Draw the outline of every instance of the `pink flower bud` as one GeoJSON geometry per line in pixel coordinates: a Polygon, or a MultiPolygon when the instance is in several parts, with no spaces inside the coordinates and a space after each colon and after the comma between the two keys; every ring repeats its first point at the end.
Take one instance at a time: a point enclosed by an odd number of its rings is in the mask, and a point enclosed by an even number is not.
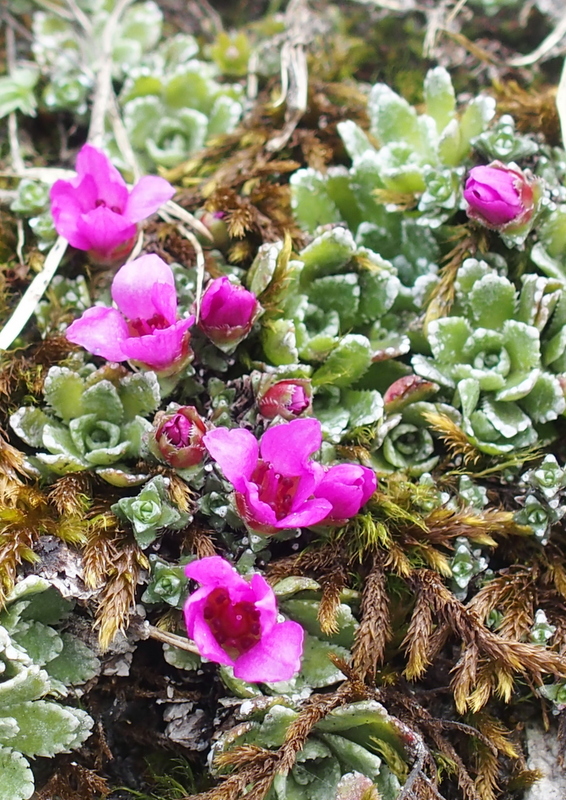
{"type": "Polygon", "coordinates": [[[299,416],[304,412],[310,410],[312,393],[311,382],[307,379],[289,379],[276,382],[265,391],[258,394],[257,405],[261,415],[267,419],[271,419],[280,415],[283,419],[290,420],[299,416]]]}
{"type": "Polygon", "coordinates": [[[435,384],[416,375],[412,374],[400,378],[390,385],[383,397],[385,410],[388,414],[396,413],[409,404],[421,400],[438,391],[439,387],[435,384]]]}
{"type": "Polygon", "coordinates": [[[255,295],[240,285],[231,283],[228,277],[224,276],[213,280],[209,283],[202,297],[199,327],[215,345],[226,352],[230,352],[236,347],[238,343],[248,335],[257,317],[260,307],[255,295]]]}
{"type": "Polygon", "coordinates": [[[532,216],[535,204],[535,194],[533,190],[537,184],[530,174],[510,167],[497,161],[487,166],[478,166],[471,169],[463,193],[468,206],[467,213],[469,217],[480,222],[490,229],[509,230],[529,222],[532,216]]]}
{"type": "Polygon", "coordinates": [[[168,412],[158,412],[153,423],[158,426],[155,430],[153,446],[149,445],[156,456],[177,469],[187,468],[200,463],[205,452],[203,437],[207,431],[207,427],[204,421],[193,406],[181,406],[176,411],[168,412]]]}

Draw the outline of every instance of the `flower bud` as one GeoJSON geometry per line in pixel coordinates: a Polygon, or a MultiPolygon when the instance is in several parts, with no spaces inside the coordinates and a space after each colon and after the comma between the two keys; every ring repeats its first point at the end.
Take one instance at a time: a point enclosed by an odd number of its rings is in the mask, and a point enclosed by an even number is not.
{"type": "Polygon", "coordinates": [[[471,169],[463,193],[468,206],[467,213],[469,217],[480,222],[488,228],[510,231],[520,227],[530,222],[539,192],[538,183],[528,171],[522,172],[519,168],[515,169],[495,160],[489,166],[478,166],[471,169]]]}
{"type": "Polygon", "coordinates": [[[438,391],[439,387],[434,383],[411,373],[398,379],[392,384],[388,388],[383,396],[385,411],[389,414],[397,413],[406,406],[412,403],[423,400],[438,391]]]}
{"type": "Polygon", "coordinates": [[[258,314],[260,307],[255,295],[240,285],[231,283],[227,276],[223,276],[210,282],[202,297],[199,327],[214,344],[225,352],[232,352],[240,341],[248,335],[258,314]]]}
{"type": "Polygon", "coordinates": [[[312,389],[310,379],[288,379],[276,382],[264,391],[258,393],[256,401],[260,414],[267,419],[272,419],[278,415],[286,420],[292,420],[311,408],[312,389]]]}
{"type": "Polygon", "coordinates": [[[200,237],[201,244],[206,247],[215,247],[222,251],[227,250],[231,241],[227,225],[225,221],[226,212],[220,211],[212,212],[204,210],[195,212],[195,217],[209,230],[212,238],[211,240],[200,237]]]}
{"type": "Polygon", "coordinates": [[[176,411],[168,412],[158,412],[153,423],[157,425],[154,434],[151,449],[154,455],[177,469],[181,469],[195,466],[202,461],[205,448],[202,439],[207,430],[206,424],[193,406],[181,406],[176,411]]]}

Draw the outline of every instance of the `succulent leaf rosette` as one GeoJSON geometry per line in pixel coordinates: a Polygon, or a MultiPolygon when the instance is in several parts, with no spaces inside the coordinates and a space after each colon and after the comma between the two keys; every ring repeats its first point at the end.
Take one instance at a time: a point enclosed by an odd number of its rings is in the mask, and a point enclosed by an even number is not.
{"type": "Polygon", "coordinates": [[[468,258],[459,270],[456,285],[456,304],[453,310],[454,315],[431,321],[426,334],[433,357],[415,355],[412,360],[413,368],[417,374],[447,389],[456,390],[456,398],[462,413],[462,426],[470,440],[482,451],[491,454],[503,453],[534,444],[539,438],[543,426],[557,418],[566,408],[563,392],[558,378],[544,368],[541,356],[541,331],[546,321],[543,315],[537,319],[531,301],[531,283],[527,282],[519,294],[512,283],[483,262],[468,258]]]}
{"type": "Polygon", "coordinates": [[[166,528],[178,530],[187,526],[192,519],[188,513],[180,511],[170,499],[168,493],[168,480],[161,475],[157,475],[145,484],[137,496],[130,498],[122,498],[110,508],[117,516],[131,524],[137,543],[143,548],[148,547],[157,537],[158,531],[166,528]]]}
{"type": "Polygon", "coordinates": [[[160,401],[160,392],[156,376],[153,372],[129,374],[123,368],[106,366],[85,376],[66,367],[52,367],[47,374],[44,386],[44,397],[47,404],[46,410],[29,406],[18,409],[10,418],[10,424],[19,437],[37,451],[28,461],[42,473],[61,475],[77,471],[92,470],[113,485],[126,486],[145,481],[147,476],[132,474],[125,462],[140,458],[143,437],[153,429],[146,417],[155,411],[160,401]]]}
{"type": "MultiPolygon", "coordinates": [[[[381,800],[395,800],[399,793],[400,784],[379,753],[392,751],[399,764],[405,757],[400,731],[394,718],[376,701],[358,701],[334,710],[314,726],[306,742],[288,773],[276,775],[266,800],[328,800],[335,797],[343,776],[354,770],[369,779],[377,788],[381,800]]],[[[240,709],[238,717],[241,721],[221,736],[212,751],[214,766],[214,756],[241,745],[253,745],[274,750],[283,744],[288,728],[299,717],[299,709],[291,698],[283,696],[276,698],[256,698],[248,700],[240,709]]]]}

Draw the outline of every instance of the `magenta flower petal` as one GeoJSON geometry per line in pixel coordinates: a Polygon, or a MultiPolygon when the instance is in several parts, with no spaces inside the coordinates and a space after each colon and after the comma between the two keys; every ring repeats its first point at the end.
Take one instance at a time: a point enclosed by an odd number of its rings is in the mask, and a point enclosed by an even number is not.
{"type": "Polygon", "coordinates": [[[94,306],[86,310],[81,317],[73,322],[66,331],[66,336],[68,340],[83,347],[90,352],[112,361],[124,361],[127,357],[121,348],[129,335],[127,323],[116,309],[98,306],[94,306]]]}
{"type": "Polygon", "coordinates": [[[190,636],[194,641],[198,649],[201,656],[209,660],[223,665],[232,666],[236,663],[234,660],[222,647],[216,639],[211,629],[205,620],[203,613],[196,613],[190,636]]]}
{"type": "Polygon", "coordinates": [[[532,218],[537,200],[540,195],[540,187],[528,170],[524,172],[512,165],[507,165],[495,160],[490,165],[474,167],[470,170],[463,193],[467,206],[466,211],[469,217],[478,221],[490,228],[509,230],[509,226],[520,227],[528,224],[532,218]]]}
{"type": "Polygon", "coordinates": [[[300,670],[304,636],[304,630],[298,623],[291,621],[286,621],[277,624],[268,632],[262,635],[260,642],[248,651],[237,658],[234,667],[234,676],[240,679],[252,682],[273,682],[289,680],[300,670]]]}
{"type": "Polygon", "coordinates": [[[321,447],[322,437],[320,422],[316,419],[306,419],[294,420],[284,425],[269,428],[262,437],[260,450],[262,458],[272,464],[275,471],[288,476],[301,475],[311,455],[321,447]]]}
{"type": "Polygon", "coordinates": [[[54,183],[50,191],[51,209],[55,227],[59,234],[68,240],[70,244],[78,249],[88,250],[91,246],[91,240],[88,234],[77,232],[77,221],[83,213],[88,212],[88,206],[85,202],[85,197],[88,197],[88,190],[89,184],[95,193],[96,190],[93,179],[88,175],[84,180],[85,192],[78,191],[67,181],[59,180],[54,183]]]}
{"type": "Polygon", "coordinates": [[[76,219],[76,231],[79,237],[82,237],[89,242],[88,250],[94,250],[104,257],[108,257],[117,246],[134,237],[136,233],[136,227],[122,216],[115,213],[105,206],[101,206],[81,215],[76,219]]]}
{"type": "Polygon", "coordinates": [[[261,623],[263,628],[272,627],[277,621],[277,601],[273,590],[262,575],[255,573],[252,576],[249,586],[253,593],[255,605],[260,612],[261,623]]]}
{"type": "Polygon", "coordinates": [[[237,490],[236,499],[236,503],[239,513],[252,529],[269,528],[273,529],[277,528],[277,516],[274,509],[270,504],[259,499],[259,487],[255,483],[246,480],[246,487],[241,491],[237,490]]]}
{"type": "Polygon", "coordinates": [[[78,153],[76,163],[76,170],[79,177],[88,175],[94,178],[98,192],[98,199],[102,200],[110,207],[114,206],[119,214],[123,213],[128,194],[127,186],[119,171],[113,165],[104,153],[91,145],[85,144],[78,153]]]}
{"type": "Polygon", "coordinates": [[[260,681],[288,680],[299,670],[304,633],[300,625],[293,622],[277,622],[277,606],[274,592],[261,575],[254,575],[249,583],[242,578],[232,566],[218,557],[212,557],[193,562],[186,567],[187,576],[200,580],[202,587],[188,597],[184,608],[188,636],[193,638],[202,656],[218,663],[233,666],[235,675],[245,680],[260,681]]]}
{"type": "MultiPolygon", "coordinates": [[[[149,320],[158,312],[154,303],[155,293],[160,291],[160,286],[165,285],[175,288],[174,276],[170,267],[158,256],[154,254],[147,254],[127,263],[116,273],[112,285],[112,298],[124,316],[132,320],[140,319],[149,320]]],[[[168,298],[168,316],[170,313],[170,292],[168,298]]],[[[172,320],[175,320],[176,300],[172,320]]],[[[171,323],[171,317],[166,316],[167,321],[171,323]]]]}
{"type": "Polygon", "coordinates": [[[185,334],[194,322],[194,316],[184,319],[178,320],[175,324],[163,329],[156,329],[151,333],[139,336],[131,336],[123,342],[122,349],[126,358],[130,360],[135,360],[152,369],[158,370],[165,370],[171,367],[175,361],[179,361],[187,355],[187,344],[185,334]]]}
{"type": "Polygon", "coordinates": [[[185,566],[185,574],[190,578],[206,586],[210,585],[214,586],[219,585],[230,586],[236,582],[242,582],[243,578],[239,575],[231,564],[223,558],[219,556],[210,556],[193,561],[185,566]]]}
{"type": "Polygon", "coordinates": [[[211,281],[208,285],[202,298],[199,326],[212,342],[226,350],[231,350],[250,332],[259,309],[259,304],[255,295],[240,285],[232,283],[225,275],[211,281]]]}
{"type": "Polygon", "coordinates": [[[175,195],[175,189],[165,179],[157,176],[144,176],[138,182],[131,191],[127,200],[124,212],[124,216],[131,222],[137,222],[146,218],[157,211],[160,206],[175,195]]]}
{"type": "Polygon", "coordinates": [[[278,520],[276,527],[282,529],[300,527],[306,527],[315,525],[327,518],[333,507],[333,503],[326,499],[315,498],[304,503],[300,509],[278,520]]]}
{"type": "Polygon", "coordinates": [[[224,475],[234,486],[237,491],[246,491],[245,479],[249,479],[256,465],[259,453],[259,445],[253,434],[244,429],[234,429],[218,428],[209,432],[204,436],[203,440],[207,450],[214,460],[217,461],[224,475]]]}
{"type": "Polygon", "coordinates": [[[345,520],[355,515],[375,491],[377,484],[375,473],[368,468],[354,464],[339,464],[330,468],[316,489],[315,494],[316,498],[325,498],[331,503],[332,509],[328,516],[328,520],[345,520]]]}

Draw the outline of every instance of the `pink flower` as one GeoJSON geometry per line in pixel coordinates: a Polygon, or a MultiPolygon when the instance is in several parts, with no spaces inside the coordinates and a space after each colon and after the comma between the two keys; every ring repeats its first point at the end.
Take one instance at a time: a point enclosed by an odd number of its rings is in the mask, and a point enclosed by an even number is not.
{"type": "Polygon", "coordinates": [[[291,679],[299,670],[303,646],[304,630],[298,623],[291,621],[278,622],[276,599],[273,591],[261,575],[255,573],[249,582],[243,579],[230,564],[218,555],[194,561],[185,567],[186,576],[201,583],[201,588],[189,596],[184,607],[185,618],[188,636],[193,639],[201,655],[211,661],[233,667],[235,678],[253,682],[273,682],[291,679]]]}
{"type": "Polygon", "coordinates": [[[119,245],[127,244],[122,255],[126,255],[131,248],[130,243],[136,232],[136,223],[151,215],[166,201],[174,195],[175,190],[165,179],[155,176],[143,176],[130,192],[123,178],[104,153],[86,143],[78,154],[76,164],[77,177],[69,181],[59,180],[54,183],[50,193],[52,214],[57,232],[68,240],[71,245],[77,249],[91,251],[103,259],[111,259],[119,256],[114,252],[119,245]]]}
{"type": "Polygon", "coordinates": [[[248,335],[259,312],[259,304],[254,294],[247,290],[243,286],[231,283],[228,277],[224,276],[213,280],[209,283],[202,297],[199,327],[216,346],[225,351],[232,352],[240,341],[248,335]]]}
{"type": "Polygon", "coordinates": [[[478,166],[471,169],[463,193],[468,206],[467,215],[490,228],[504,228],[513,222],[523,224],[530,219],[534,205],[533,183],[527,174],[496,161],[487,166],[478,166]]]}
{"type": "Polygon", "coordinates": [[[315,498],[326,498],[332,505],[332,509],[323,521],[323,524],[340,524],[356,514],[376,490],[377,484],[375,471],[357,464],[337,464],[329,468],[315,491],[315,498]]]}
{"type": "Polygon", "coordinates": [[[192,356],[189,344],[189,329],[194,322],[194,316],[177,320],[177,300],[173,274],[169,266],[157,255],[149,254],[127,263],[116,273],[112,285],[111,293],[117,308],[95,306],[87,309],[81,317],[70,325],[66,334],[68,340],[83,347],[90,352],[111,361],[134,360],[147,368],[162,371],[175,372],[182,368],[192,356]]]}
{"type": "Polygon", "coordinates": [[[287,420],[293,419],[310,409],[312,392],[310,379],[289,379],[276,382],[264,391],[258,394],[257,403],[260,414],[267,419],[272,419],[278,415],[287,420]]]}
{"type": "Polygon", "coordinates": [[[156,456],[177,469],[187,468],[200,463],[206,451],[204,446],[203,437],[207,430],[206,424],[193,406],[181,406],[175,411],[165,412],[161,411],[157,413],[154,423],[157,427],[150,443],[150,447],[156,456]]]}
{"type": "Polygon", "coordinates": [[[217,461],[225,476],[234,485],[236,509],[250,529],[265,534],[275,533],[282,529],[314,525],[352,516],[375,490],[375,474],[369,469],[355,465],[338,465],[327,470],[309,457],[321,447],[322,437],[320,422],[316,419],[301,419],[268,429],[259,443],[248,430],[218,428],[205,435],[204,442],[209,454],[217,461]]]}

